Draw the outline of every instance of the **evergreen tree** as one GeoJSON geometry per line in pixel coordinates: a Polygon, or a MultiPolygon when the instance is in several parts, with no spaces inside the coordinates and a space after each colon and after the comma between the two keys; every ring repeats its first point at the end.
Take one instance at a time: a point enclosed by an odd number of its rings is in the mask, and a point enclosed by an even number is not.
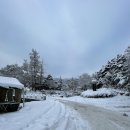
{"type": "Polygon", "coordinates": [[[128,68],[128,79],[130,85],[130,45],[126,50],[126,56],[128,68]]]}
{"type": "Polygon", "coordinates": [[[130,45],[125,51],[127,61],[128,71],[127,70],[128,78],[128,90],[130,93],[130,45]]]}

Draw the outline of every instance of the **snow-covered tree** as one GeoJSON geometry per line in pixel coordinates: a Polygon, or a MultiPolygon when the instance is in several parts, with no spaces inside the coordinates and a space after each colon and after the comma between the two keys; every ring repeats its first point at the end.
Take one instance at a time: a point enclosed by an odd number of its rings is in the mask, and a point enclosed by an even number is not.
{"type": "Polygon", "coordinates": [[[35,85],[38,84],[42,84],[43,82],[44,77],[44,73],[43,62],[40,61],[40,57],[38,52],[36,50],[32,49],[32,52],[28,55],[30,56],[30,60],[29,61],[25,59],[22,66],[17,65],[19,64],[7,65],[7,66],[0,69],[0,75],[5,76],[17,78],[21,81],[20,82],[24,84],[26,88],[27,87],[32,87],[32,89],[35,89],[35,85]]]}
{"type": "Polygon", "coordinates": [[[43,64],[43,60],[40,64],[40,72],[39,83],[42,84],[44,79],[44,71],[43,64]]]}
{"type": "Polygon", "coordinates": [[[69,80],[69,84],[68,85],[70,89],[71,90],[75,91],[79,85],[78,79],[74,78],[72,78],[69,80]]]}
{"type": "Polygon", "coordinates": [[[45,84],[49,90],[50,89],[54,90],[58,89],[58,84],[53,78],[51,75],[48,75],[45,81],[45,84]]]}
{"type": "Polygon", "coordinates": [[[61,77],[60,77],[58,81],[58,88],[60,91],[63,87],[63,81],[61,77]]]}
{"type": "Polygon", "coordinates": [[[40,70],[41,66],[39,58],[40,59],[39,53],[35,50],[33,48],[32,51],[30,54],[30,62],[29,67],[31,79],[32,89],[35,89],[36,86],[35,86],[38,81],[40,74],[40,70]]]}
{"type": "Polygon", "coordinates": [[[84,74],[82,74],[79,78],[79,83],[82,89],[84,89],[84,90],[91,87],[91,83],[92,79],[90,75],[86,73],[84,74]]]}
{"type": "Polygon", "coordinates": [[[19,78],[17,79],[21,80],[23,72],[22,71],[21,67],[19,66],[17,65],[19,64],[15,64],[11,65],[8,65],[0,70],[1,75],[10,77],[19,78]]]}
{"type": "Polygon", "coordinates": [[[128,70],[128,81],[130,85],[130,45],[126,50],[126,52],[125,50],[127,60],[128,70]]]}
{"type": "Polygon", "coordinates": [[[29,71],[29,64],[27,60],[25,58],[23,65],[22,64],[23,76],[23,83],[25,86],[26,87],[30,87],[31,83],[30,81],[31,79],[29,71]]]}
{"type": "Polygon", "coordinates": [[[128,89],[130,93],[130,46],[126,49],[125,53],[127,61],[128,71],[127,70],[128,78],[128,89]]]}

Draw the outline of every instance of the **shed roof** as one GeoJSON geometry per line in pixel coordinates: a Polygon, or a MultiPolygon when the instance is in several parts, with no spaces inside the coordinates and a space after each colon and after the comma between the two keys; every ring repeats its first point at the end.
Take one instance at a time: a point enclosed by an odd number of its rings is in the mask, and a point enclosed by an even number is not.
{"type": "Polygon", "coordinates": [[[0,86],[6,88],[12,87],[13,88],[17,88],[21,89],[24,88],[24,85],[20,83],[18,79],[10,77],[6,77],[0,76],[0,86]]]}

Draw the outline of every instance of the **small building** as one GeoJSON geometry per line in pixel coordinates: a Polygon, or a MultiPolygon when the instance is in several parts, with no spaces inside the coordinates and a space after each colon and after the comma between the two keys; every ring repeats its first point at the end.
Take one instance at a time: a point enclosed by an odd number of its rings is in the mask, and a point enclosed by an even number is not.
{"type": "Polygon", "coordinates": [[[17,111],[20,103],[21,102],[21,98],[22,92],[24,88],[24,85],[19,82],[16,78],[8,77],[6,77],[0,76],[0,112],[4,112],[17,111]]]}

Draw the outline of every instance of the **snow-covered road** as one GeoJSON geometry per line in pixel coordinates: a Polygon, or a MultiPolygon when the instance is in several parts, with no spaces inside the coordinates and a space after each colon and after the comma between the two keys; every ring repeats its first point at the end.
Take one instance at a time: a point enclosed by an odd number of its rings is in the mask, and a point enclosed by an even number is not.
{"type": "Polygon", "coordinates": [[[83,120],[89,122],[90,125],[92,130],[130,130],[130,118],[126,117],[125,117],[119,113],[118,112],[112,111],[99,107],[91,105],[83,105],[85,104],[69,101],[65,101],[61,100],[61,102],[70,107],[76,110],[81,116],[83,120]]]}
{"type": "MultiPolygon", "coordinates": [[[[54,99],[50,98],[52,99],[47,99],[46,101],[42,101],[26,103],[24,108],[16,112],[8,113],[4,114],[0,114],[0,130],[129,130],[130,128],[130,117],[125,117],[120,113],[116,111],[113,111],[109,110],[96,106],[93,105],[89,103],[87,104],[62,99],[54,99]]],[[[78,97],[74,98],[77,100],[77,99],[82,100],[78,97]]]]}

